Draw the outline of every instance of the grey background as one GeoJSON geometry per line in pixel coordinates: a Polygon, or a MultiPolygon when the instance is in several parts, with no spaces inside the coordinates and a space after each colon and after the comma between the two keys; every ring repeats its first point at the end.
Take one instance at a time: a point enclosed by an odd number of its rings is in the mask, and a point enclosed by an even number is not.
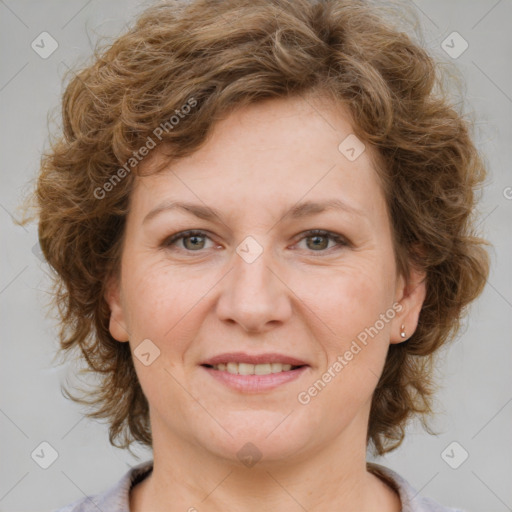
{"type": "MultiPolygon", "coordinates": [[[[1,151],[0,225],[2,234],[0,284],[1,343],[0,376],[0,511],[19,512],[50,511],[83,496],[101,492],[115,483],[133,465],[151,458],[151,452],[138,448],[139,459],[109,445],[106,425],[83,418],[80,407],[61,396],[60,384],[66,380],[73,381],[74,368],[67,364],[59,366],[52,360],[58,344],[53,316],[45,316],[48,288],[47,267],[33,250],[37,240],[37,225],[17,226],[12,220],[20,216],[17,208],[37,172],[39,157],[47,142],[49,113],[58,105],[63,73],[88,57],[98,34],[115,36],[148,2],[128,1],[70,0],[64,1],[0,0],[1,69],[0,73],[1,151]],[[45,471],[35,463],[30,454],[45,440],[58,451],[58,459],[45,471]],[[60,47],[45,60],[30,47],[33,40],[45,30],[56,39],[60,47]]],[[[485,291],[471,309],[465,327],[454,344],[444,351],[438,370],[440,389],[436,398],[440,415],[431,423],[441,434],[432,437],[413,422],[401,447],[392,454],[375,460],[403,474],[420,492],[448,505],[457,505],[469,511],[503,512],[512,509],[512,378],[511,374],[512,288],[510,257],[512,250],[510,223],[512,208],[511,138],[512,100],[512,0],[418,1],[414,2],[425,37],[424,44],[439,58],[456,63],[465,82],[464,98],[475,119],[475,139],[486,160],[490,173],[480,207],[482,232],[492,243],[492,269],[485,291]],[[460,32],[470,47],[455,61],[446,55],[440,44],[452,31],[460,32]],[[464,449],[470,456],[455,470],[444,461],[460,462],[464,449]],[[448,458],[440,456],[453,441],[459,443],[448,458]]]]}

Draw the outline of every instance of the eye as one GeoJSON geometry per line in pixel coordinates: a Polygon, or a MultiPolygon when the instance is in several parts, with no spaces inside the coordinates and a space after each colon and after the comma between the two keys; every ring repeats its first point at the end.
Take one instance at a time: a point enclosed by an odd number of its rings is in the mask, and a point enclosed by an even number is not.
{"type": "Polygon", "coordinates": [[[348,242],[341,236],[335,233],[323,230],[317,229],[313,229],[315,230],[310,230],[304,233],[304,235],[299,241],[305,240],[312,239],[312,243],[306,243],[308,248],[314,248],[314,252],[326,252],[320,249],[326,249],[329,243],[329,240],[334,241],[339,246],[349,246],[348,242]]]}
{"type": "Polygon", "coordinates": [[[189,231],[181,232],[173,235],[164,241],[163,245],[166,247],[175,245],[177,241],[183,240],[185,241],[190,240],[189,244],[185,243],[184,245],[186,250],[190,250],[193,252],[198,252],[193,249],[204,249],[204,243],[202,243],[200,239],[208,238],[204,232],[196,230],[191,230],[189,231]]]}
{"type": "MultiPolygon", "coordinates": [[[[181,249],[191,252],[199,252],[199,250],[204,249],[205,244],[204,240],[209,238],[204,231],[197,230],[191,230],[180,232],[173,235],[165,240],[162,245],[165,247],[171,247],[176,245],[178,241],[183,241],[181,249]]],[[[328,247],[329,241],[334,241],[337,245],[341,247],[350,245],[342,236],[328,231],[317,229],[305,231],[299,241],[311,239],[313,243],[306,243],[307,247],[315,252],[325,252],[328,247]]]]}

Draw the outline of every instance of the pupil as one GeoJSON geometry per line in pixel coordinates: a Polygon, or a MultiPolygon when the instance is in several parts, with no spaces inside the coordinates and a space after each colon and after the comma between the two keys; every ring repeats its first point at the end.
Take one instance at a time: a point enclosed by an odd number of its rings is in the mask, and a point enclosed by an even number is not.
{"type": "MultiPolygon", "coordinates": [[[[187,237],[189,241],[195,240],[196,241],[201,238],[200,236],[196,235],[192,235],[188,237],[187,237]]],[[[193,242],[192,243],[192,247],[198,247],[197,243],[193,242]]]]}
{"type": "Polygon", "coordinates": [[[325,237],[321,235],[316,235],[312,238],[316,240],[320,239],[324,239],[324,244],[320,243],[320,245],[316,243],[314,243],[314,246],[318,248],[319,246],[323,248],[325,247],[325,237]]]}

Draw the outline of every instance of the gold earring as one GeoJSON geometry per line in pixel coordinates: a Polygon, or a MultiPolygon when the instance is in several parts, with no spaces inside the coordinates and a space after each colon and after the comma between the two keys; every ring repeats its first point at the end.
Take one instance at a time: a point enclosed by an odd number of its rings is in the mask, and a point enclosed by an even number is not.
{"type": "Polygon", "coordinates": [[[401,330],[400,335],[402,338],[406,338],[405,326],[403,323],[401,326],[401,330]]]}

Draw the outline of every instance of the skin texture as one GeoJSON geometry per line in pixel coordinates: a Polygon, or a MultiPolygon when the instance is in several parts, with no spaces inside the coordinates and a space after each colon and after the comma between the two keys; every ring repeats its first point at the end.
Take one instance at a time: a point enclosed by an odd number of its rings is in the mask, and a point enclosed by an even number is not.
{"type": "MultiPolygon", "coordinates": [[[[372,394],[377,384],[390,343],[401,343],[400,327],[403,323],[408,337],[414,332],[425,295],[424,275],[413,271],[407,281],[396,273],[390,225],[383,193],[370,159],[370,146],[352,163],[337,148],[353,130],[343,110],[326,101],[296,98],[270,100],[239,109],[217,124],[211,138],[195,154],[173,163],[161,173],[137,178],[132,194],[122,255],[120,281],[111,280],[106,297],[111,309],[110,333],[117,341],[130,343],[132,351],[147,338],[161,350],[158,358],[147,367],[134,357],[138,377],[150,405],[154,458],[154,472],[131,491],[131,511],[183,511],[194,507],[199,511],[318,511],[322,510],[399,512],[399,496],[379,478],[366,471],[366,435],[372,394]],[[232,390],[211,377],[200,365],[207,358],[235,350],[252,354],[277,352],[305,360],[310,367],[299,378],[270,391],[252,394],[232,390]],[[360,332],[370,327],[397,302],[402,308],[306,406],[298,402],[298,394],[307,389],[347,351],[360,332]],[[223,221],[207,221],[177,210],[162,212],[143,224],[146,214],[164,200],[189,201],[221,210],[223,221]],[[362,211],[362,215],[333,210],[294,220],[283,214],[298,202],[339,199],[362,211]],[[236,253],[237,246],[249,235],[262,247],[262,254],[250,264],[236,253]],[[242,464],[236,455],[248,441],[255,445],[262,457],[252,468],[242,464]],[[339,234],[350,243],[341,246],[333,240],[303,234],[310,229],[322,229],[339,234]],[[164,243],[172,234],[191,229],[203,230],[206,236],[178,240],[171,246],[164,243]]],[[[142,171],[159,160],[158,149],[142,162],[142,171]]]]}

